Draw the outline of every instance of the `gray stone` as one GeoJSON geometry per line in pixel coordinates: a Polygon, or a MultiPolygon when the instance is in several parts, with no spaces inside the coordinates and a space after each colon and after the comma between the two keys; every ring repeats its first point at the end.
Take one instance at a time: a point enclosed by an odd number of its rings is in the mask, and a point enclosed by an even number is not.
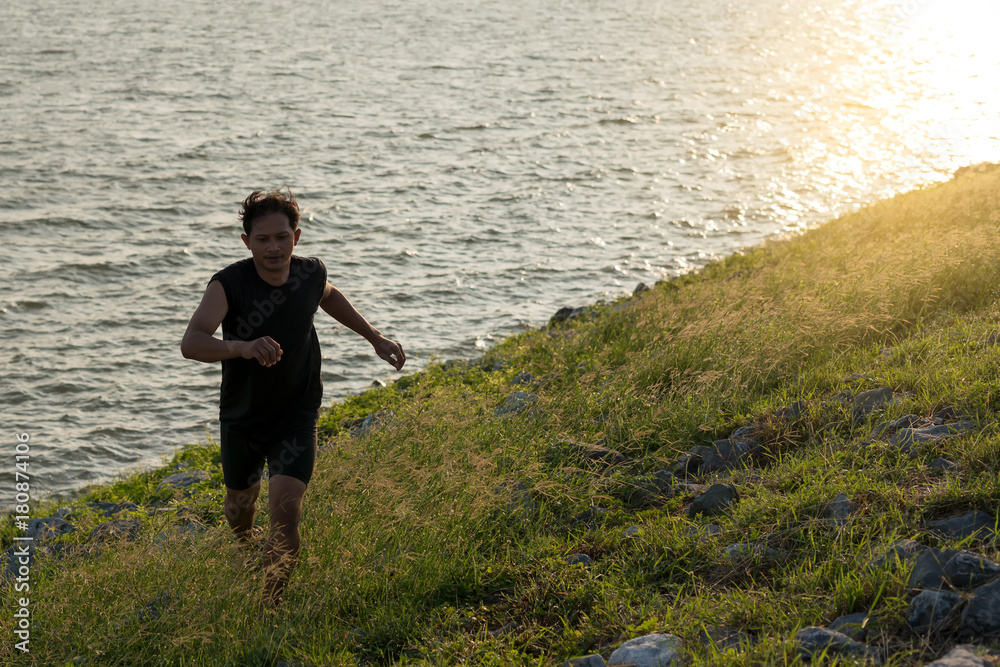
{"type": "Polygon", "coordinates": [[[852,614],[844,615],[837,618],[829,624],[828,629],[839,632],[847,636],[856,641],[862,641],[866,638],[869,629],[870,619],[866,612],[858,612],[852,614]]]}
{"type": "Polygon", "coordinates": [[[363,438],[367,436],[375,429],[384,426],[395,417],[395,411],[382,411],[370,414],[365,417],[344,422],[342,426],[348,430],[353,437],[363,438]]]}
{"type": "Polygon", "coordinates": [[[129,502],[111,503],[113,502],[88,502],[85,506],[93,510],[102,512],[106,516],[111,516],[123,511],[139,511],[139,506],[133,503],[129,502]]]}
{"type": "Polygon", "coordinates": [[[781,558],[785,556],[786,552],[766,546],[766,544],[758,542],[754,543],[732,544],[727,546],[724,551],[725,556],[729,561],[752,560],[758,561],[767,559],[771,560],[781,558]]]}
{"type": "Polygon", "coordinates": [[[975,588],[985,584],[1000,576],[1000,565],[993,561],[973,552],[967,551],[960,551],[950,558],[944,566],[944,577],[954,588],[975,588]]]}
{"type": "Polygon", "coordinates": [[[589,523],[609,513],[609,510],[596,505],[592,505],[582,512],[577,515],[574,519],[574,523],[589,523]]]}
{"type": "Polygon", "coordinates": [[[945,564],[960,551],[952,549],[941,550],[929,547],[923,550],[916,558],[908,580],[908,588],[913,589],[938,589],[945,585],[945,564]]]}
{"type": "Polygon", "coordinates": [[[856,424],[865,420],[874,412],[892,404],[895,398],[895,393],[891,388],[887,387],[867,391],[862,393],[855,397],[853,402],[852,421],[856,424]]]}
{"type": "Polygon", "coordinates": [[[210,475],[204,471],[193,471],[189,472],[181,472],[175,473],[161,480],[158,486],[158,491],[161,491],[173,488],[184,488],[210,479],[210,475]]]}
{"type": "Polygon", "coordinates": [[[583,565],[591,564],[593,561],[589,555],[582,553],[574,553],[565,557],[565,560],[568,565],[584,564],[583,565]]]}
{"type": "Polygon", "coordinates": [[[638,534],[640,532],[640,528],[636,525],[632,525],[624,530],[622,534],[622,538],[626,539],[638,534]]]}
{"type": "Polygon", "coordinates": [[[676,635],[650,634],[627,641],[612,653],[608,662],[608,667],[624,667],[630,665],[634,667],[667,667],[680,658],[681,641],[676,635]]]}
{"type": "Polygon", "coordinates": [[[562,307],[549,319],[549,326],[575,319],[581,316],[585,311],[585,309],[581,307],[562,307]]]}
{"type": "Polygon", "coordinates": [[[529,385],[534,383],[535,379],[533,375],[527,372],[521,372],[511,380],[511,384],[516,386],[529,385]]]}
{"type": "Polygon", "coordinates": [[[845,494],[841,493],[834,497],[826,506],[823,511],[823,515],[838,525],[842,525],[846,523],[849,516],[856,511],[856,506],[845,494]]]}
{"type": "Polygon", "coordinates": [[[902,539],[894,541],[885,552],[873,559],[866,565],[866,569],[871,570],[886,568],[893,568],[900,564],[905,564],[917,558],[918,554],[929,548],[911,539],[902,539]]]}
{"type": "Polygon", "coordinates": [[[960,632],[965,636],[980,638],[1000,631],[1000,580],[996,580],[975,590],[963,613],[960,628],[960,632]]]}
{"type": "Polygon", "coordinates": [[[506,495],[506,512],[522,520],[527,520],[533,515],[537,508],[530,491],[526,485],[521,481],[513,481],[501,485],[497,490],[500,493],[506,495]]]}
{"type": "Polygon", "coordinates": [[[503,402],[493,410],[494,416],[504,416],[520,414],[525,412],[531,410],[538,401],[538,395],[525,392],[514,392],[506,397],[503,402]]]}
{"type": "Polygon", "coordinates": [[[135,519],[121,519],[100,524],[93,529],[90,533],[90,539],[97,541],[106,541],[112,539],[116,539],[131,540],[137,538],[140,532],[142,525],[140,521],[135,519]]]}
{"type": "Polygon", "coordinates": [[[583,657],[573,658],[563,663],[563,667],[606,667],[607,664],[600,654],[593,654],[583,657]]]}
{"type": "Polygon", "coordinates": [[[960,415],[956,407],[952,405],[941,409],[934,414],[933,418],[942,422],[954,421],[958,420],[960,415]]]}
{"type": "Polygon", "coordinates": [[[675,461],[670,465],[669,472],[678,477],[684,478],[697,474],[704,460],[704,455],[709,453],[712,449],[700,446],[695,448],[691,451],[681,453],[675,461]]]}
{"type": "Polygon", "coordinates": [[[691,518],[701,514],[711,516],[725,514],[730,507],[738,502],[740,498],[739,494],[734,486],[730,484],[714,484],[703,494],[694,500],[689,509],[688,513],[691,518]]]}
{"type": "Polygon", "coordinates": [[[573,454],[589,462],[594,463],[603,464],[605,467],[620,464],[627,462],[627,458],[619,452],[601,445],[589,445],[572,442],[567,445],[573,454]]]}
{"type": "Polygon", "coordinates": [[[977,647],[966,645],[955,646],[947,655],[925,666],[928,667],[991,667],[997,663],[977,654],[977,652],[982,650],[977,647]]]}
{"type": "Polygon", "coordinates": [[[815,626],[803,628],[796,633],[795,639],[800,655],[809,659],[820,656],[831,657],[844,657],[861,660],[867,660],[880,665],[880,659],[878,651],[852,639],[845,634],[825,628],[815,626]]]}
{"type": "Polygon", "coordinates": [[[762,443],[746,438],[730,438],[713,442],[707,454],[703,458],[698,471],[703,474],[749,466],[755,454],[759,452],[762,443]]]}
{"type": "Polygon", "coordinates": [[[877,440],[895,433],[903,428],[910,428],[919,423],[921,419],[918,415],[913,414],[909,414],[895,420],[883,422],[874,427],[869,436],[871,440],[877,440]]]}
{"type": "Polygon", "coordinates": [[[633,291],[633,296],[646,291],[648,291],[652,288],[641,282],[640,282],[633,291]]]}
{"type": "Polygon", "coordinates": [[[720,537],[723,531],[721,527],[715,524],[708,524],[703,526],[692,526],[687,529],[686,532],[697,537],[699,541],[720,537]]]}
{"type": "Polygon", "coordinates": [[[981,540],[993,539],[996,535],[996,528],[997,520],[995,515],[978,510],[974,510],[957,517],[927,522],[927,529],[946,539],[958,541],[971,537],[981,540]]]}
{"type": "Polygon", "coordinates": [[[703,645],[707,647],[712,647],[721,652],[730,651],[738,652],[756,643],[756,639],[752,636],[733,628],[710,625],[703,628],[699,633],[699,637],[703,645]]]}
{"type": "Polygon", "coordinates": [[[24,534],[24,536],[33,538],[40,541],[53,539],[63,534],[74,531],[74,527],[62,517],[55,516],[28,520],[28,527],[24,534]]]}
{"type": "Polygon", "coordinates": [[[923,590],[911,600],[906,616],[907,622],[915,632],[921,634],[939,629],[951,618],[952,614],[961,602],[960,596],[954,593],[929,590],[923,590]]]}
{"type": "Polygon", "coordinates": [[[945,424],[934,426],[927,426],[919,428],[903,428],[897,431],[889,440],[890,444],[902,446],[925,443],[933,443],[961,436],[978,429],[978,423],[970,421],[963,421],[950,424],[945,424]]]}
{"type": "Polygon", "coordinates": [[[929,468],[945,471],[953,471],[959,469],[959,465],[956,463],[947,459],[939,457],[935,459],[930,463],[928,465],[929,468]]]}
{"type": "Polygon", "coordinates": [[[800,419],[806,412],[808,405],[805,400],[800,400],[779,409],[776,416],[780,419],[787,421],[792,421],[800,419]]]}

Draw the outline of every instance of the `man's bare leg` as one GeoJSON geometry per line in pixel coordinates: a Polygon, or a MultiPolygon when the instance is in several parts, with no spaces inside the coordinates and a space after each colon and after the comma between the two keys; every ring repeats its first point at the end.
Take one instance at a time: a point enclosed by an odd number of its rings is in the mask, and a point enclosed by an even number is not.
{"type": "Polygon", "coordinates": [[[270,535],[265,546],[262,563],[265,570],[264,603],[273,609],[280,604],[283,590],[296,564],[300,546],[299,524],[301,519],[303,497],[306,489],[306,484],[299,479],[286,475],[275,475],[270,478],[268,494],[271,520],[270,535]]]}
{"type": "Polygon", "coordinates": [[[227,487],[227,493],[224,502],[224,514],[239,542],[243,544],[247,544],[250,537],[256,511],[256,503],[260,489],[260,481],[253,486],[243,490],[235,490],[227,487]]]}

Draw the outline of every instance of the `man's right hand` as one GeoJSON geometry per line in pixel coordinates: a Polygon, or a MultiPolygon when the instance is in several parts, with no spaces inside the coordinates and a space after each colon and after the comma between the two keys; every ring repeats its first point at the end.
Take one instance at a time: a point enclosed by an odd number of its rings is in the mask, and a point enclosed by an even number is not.
{"type": "Polygon", "coordinates": [[[265,336],[251,341],[247,341],[243,343],[242,357],[246,359],[255,359],[262,365],[269,368],[280,360],[282,353],[280,345],[270,337],[265,336]]]}

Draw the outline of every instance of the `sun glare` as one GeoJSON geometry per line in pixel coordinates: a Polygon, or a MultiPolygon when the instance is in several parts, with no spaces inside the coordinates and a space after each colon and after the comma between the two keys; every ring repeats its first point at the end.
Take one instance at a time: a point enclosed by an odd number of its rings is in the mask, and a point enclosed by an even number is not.
{"type": "Polygon", "coordinates": [[[921,111],[937,128],[934,139],[948,143],[950,152],[958,159],[966,161],[996,160],[999,141],[991,113],[1000,103],[1000,43],[995,30],[1000,23],[1000,3],[995,0],[926,0],[909,4],[916,6],[901,37],[912,51],[913,63],[923,70],[924,100],[921,111]]]}

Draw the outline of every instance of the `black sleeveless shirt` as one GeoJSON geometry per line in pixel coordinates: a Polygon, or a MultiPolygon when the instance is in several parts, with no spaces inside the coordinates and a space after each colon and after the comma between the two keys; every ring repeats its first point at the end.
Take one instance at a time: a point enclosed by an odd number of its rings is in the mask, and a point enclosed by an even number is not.
{"type": "Polygon", "coordinates": [[[214,275],[211,280],[218,280],[225,291],[228,307],[222,326],[224,340],[250,341],[268,335],[282,347],[282,358],[271,367],[262,366],[256,359],[235,358],[222,361],[222,379],[220,397],[220,420],[238,432],[259,441],[274,439],[285,426],[308,419],[315,421],[322,401],[321,354],[313,320],[327,284],[327,270],[318,258],[304,258],[292,255],[288,281],[277,287],[267,283],[258,274],[251,257],[232,264],[214,275]]]}

